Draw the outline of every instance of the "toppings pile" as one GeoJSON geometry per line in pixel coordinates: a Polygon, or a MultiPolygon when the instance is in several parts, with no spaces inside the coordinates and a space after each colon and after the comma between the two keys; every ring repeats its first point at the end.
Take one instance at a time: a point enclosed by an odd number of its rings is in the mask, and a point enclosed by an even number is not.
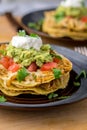
{"type": "MultiPolygon", "coordinates": [[[[50,45],[46,44],[44,44],[38,45],[39,43],[36,44],[37,48],[35,48],[34,44],[30,47],[30,45],[28,45],[29,47],[30,48],[25,49],[24,46],[26,44],[26,42],[20,43],[22,45],[18,46],[16,42],[13,46],[14,39],[13,38],[9,45],[6,46],[2,45],[2,47],[0,49],[0,64],[10,72],[14,73],[17,72],[17,79],[19,82],[25,79],[25,77],[29,75],[30,72],[36,72],[37,70],[44,71],[53,71],[55,78],[56,78],[60,77],[61,73],[61,70],[57,69],[58,67],[58,63],[62,60],[62,56],[58,55],[52,50],[50,45]],[[39,49],[37,49],[38,47],[39,45],[39,49]],[[3,49],[4,47],[4,51],[3,49]]],[[[33,36],[33,40],[34,39],[32,43],[36,42],[35,41],[35,39],[37,43],[37,39],[40,39],[39,36],[38,36],[34,34],[30,35],[31,36],[26,35],[25,31],[19,31],[18,36],[17,34],[16,40],[18,37],[18,41],[20,39],[26,38],[25,39],[29,38],[31,42],[31,40],[33,36]]],[[[27,43],[27,44],[30,44],[30,42],[27,43]]]]}
{"type": "Polygon", "coordinates": [[[17,96],[21,94],[28,94],[43,95],[47,95],[54,92],[59,89],[63,89],[67,86],[70,76],[70,72],[72,68],[72,64],[67,58],[60,54],[56,52],[52,49],[50,45],[46,44],[42,44],[42,42],[41,38],[37,35],[35,34],[27,35],[24,30],[18,32],[17,36],[14,36],[9,44],[2,44],[0,47],[0,91],[9,96],[17,96]]]}

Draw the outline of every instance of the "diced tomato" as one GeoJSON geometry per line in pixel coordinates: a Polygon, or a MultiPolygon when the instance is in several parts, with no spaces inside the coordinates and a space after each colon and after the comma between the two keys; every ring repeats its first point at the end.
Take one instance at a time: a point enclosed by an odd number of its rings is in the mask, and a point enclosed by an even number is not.
{"type": "Polygon", "coordinates": [[[15,63],[13,63],[13,64],[9,66],[8,70],[12,72],[15,72],[19,70],[20,68],[19,64],[15,63]]]}
{"type": "Polygon", "coordinates": [[[13,59],[7,56],[3,57],[0,59],[0,64],[1,64],[7,69],[10,71],[15,72],[20,68],[18,64],[14,63],[13,59]]]}
{"type": "Polygon", "coordinates": [[[28,68],[28,71],[32,72],[37,70],[37,66],[35,62],[33,62],[33,64],[32,62],[28,68]]]}
{"type": "Polygon", "coordinates": [[[87,23],[87,16],[85,16],[81,18],[81,22],[82,21],[86,23],[87,23]]]}
{"type": "Polygon", "coordinates": [[[48,71],[54,68],[57,68],[58,64],[54,62],[49,62],[44,64],[43,64],[41,68],[42,71],[48,71]]]}
{"type": "Polygon", "coordinates": [[[12,58],[10,58],[9,61],[9,62],[10,67],[13,63],[14,65],[14,62],[12,58]]]}
{"type": "Polygon", "coordinates": [[[56,58],[53,58],[53,60],[54,62],[59,63],[60,59],[56,58]]]}
{"type": "Polygon", "coordinates": [[[13,58],[11,58],[7,56],[3,57],[0,59],[0,64],[1,64],[7,69],[8,69],[10,65],[14,63],[12,59],[13,58]]]}
{"type": "Polygon", "coordinates": [[[3,58],[8,61],[10,58],[9,56],[4,56],[3,58]]]}
{"type": "Polygon", "coordinates": [[[7,70],[9,66],[9,61],[8,57],[2,57],[0,60],[0,64],[2,64],[7,70]]]}
{"type": "Polygon", "coordinates": [[[9,63],[3,59],[0,60],[0,64],[2,64],[7,70],[9,66],[9,63]]]}

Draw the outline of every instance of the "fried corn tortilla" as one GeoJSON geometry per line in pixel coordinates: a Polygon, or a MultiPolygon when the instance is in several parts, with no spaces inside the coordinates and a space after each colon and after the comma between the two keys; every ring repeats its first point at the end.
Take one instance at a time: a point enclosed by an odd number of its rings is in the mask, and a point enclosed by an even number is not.
{"type": "Polygon", "coordinates": [[[69,17],[67,16],[62,19],[59,21],[57,21],[55,20],[56,10],[52,11],[48,11],[44,12],[44,18],[42,26],[42,31],[47,33],[51,36],[54,37],[69,37],[75,40],[83,40],[87,39],[87,26],[86,22],[80,21],[82,20],[75,18],[77,17],[69,17]]]}
{"type": "MultiPolygon", "coordinates": [[[[29,94],[42,95],[46,95],[50,93],[54,92],[59,89],[63,89],[67,86],[70,76],[70,72],[72,69],[72,65],[71,61],[66,58],[62,55],[58,53],[54,52],[57,55],[62,57],[60,58],[62,58],[58,64],[58,65],[57,69],[61,70],[61,76],[57,79],[56,79],[52,70],[46,71],[41,71],[40,67],[39,69],[38,67],[37,71],[33,72],[29,72],[29,75],[25,77],[26,78],[22,81],[20,83],[17,79],[17,72],[14,72],[14,73],[5,68],[1,63],[0,66],[0,90],[5,94],[9,96],[17,96],[21,94],[29,94]]],[[[4,48],[5,50],[8,45],[7,45],[4,48]]],[[[2,44],[1,49],[3,46],[2,44]]]]}

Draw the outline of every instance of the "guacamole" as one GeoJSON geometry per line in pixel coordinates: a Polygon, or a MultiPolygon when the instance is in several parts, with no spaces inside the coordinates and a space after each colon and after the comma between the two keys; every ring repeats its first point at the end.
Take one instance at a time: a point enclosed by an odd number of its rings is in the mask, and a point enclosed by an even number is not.
{"type": "Polygon", "coordinates": [[[10,43],[7,48],[7,54],[10,58],[11,56],[15,62],[21,64],[21,65],[26,67],[30,65],[32,62],[36,62],[37,66],[41,67],[42,66],[44,62],[51,62],[53,58],[52,57],[50,53],[50,49],[51,49],[50,45],[46,44],[43,44],[40,49],[39,51],[35,49],[32,47],[29,49],[17,48],[11,45],[13,44],[10,43]]]}
{"type": "Polygon", "coordinates": [[[77,7],[69,7],[59,6],[56,10],[56,15],[59,16],[62,14],[62,16],[70,16],[78,18],[81,18],[83,16],[87,16],[87,8],[85,6],[77,7]]]}

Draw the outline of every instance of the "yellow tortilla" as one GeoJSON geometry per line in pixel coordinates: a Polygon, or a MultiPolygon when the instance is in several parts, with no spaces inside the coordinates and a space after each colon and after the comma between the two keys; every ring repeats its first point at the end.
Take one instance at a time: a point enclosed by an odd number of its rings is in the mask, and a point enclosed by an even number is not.
{"type": "Polygon", "coordinates": [[[13,73],[10,71],[9,71],[6,69],[0,64],[0,90],[5,94],[9,96],[16,96],[22,94],[27,94],[25,93],[29,94],[42,95],[46,95],[52,92],[54,92],[59,89],[63,89],[67,86],[70,76],[70,72],[72,69],[72,65],[71,61],[70,61],[62,55],[61,54],[57,54],[59,55],[63,58],[62,59],[58,64],[58,69],[60,69],[62,73],[61,72],[61,77],[57,79],[56,80],[54,74],[52,70],[48,71],[42,71],[39,69],[35,72],[30,72],[30,73],[23,81],[19,82],[16,77],[17,77],[17,72],[13,73]]]}
{"type": "Polygon", "coordinates": [[[66,17],[58,22],[55,20],[54,16],[56,12],[57,11],[48,11],[44,13],[44,19],[42,27],[42,31],[48,33],[50,36],[55,37],[69,37],[76,40],[83,40],[87,39],[87,25],[83,22],[82,21],[75,18],[70,18],[66,17]]]}

